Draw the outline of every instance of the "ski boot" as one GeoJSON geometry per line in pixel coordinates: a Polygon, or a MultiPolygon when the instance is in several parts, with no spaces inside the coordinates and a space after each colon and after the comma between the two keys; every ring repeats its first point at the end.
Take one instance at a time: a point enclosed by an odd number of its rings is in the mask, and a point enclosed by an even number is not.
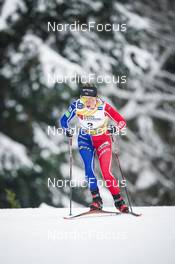
{"type": "Polygon", "coordinates": [[[119,194],[117,195],[113,195],[115,207],[122,213],[128,213],[129,211],[129,209],[125,202],[123,197],[119,194]]]}
{"type": "Polygon", "coordinates": [[[90,205],[90,210],[102,210],[103,204],[102,200],[100,196],[100,194],[98,190],[90,192],[92,193],[92,198],[93,200],[91,204],[90,205]]]}

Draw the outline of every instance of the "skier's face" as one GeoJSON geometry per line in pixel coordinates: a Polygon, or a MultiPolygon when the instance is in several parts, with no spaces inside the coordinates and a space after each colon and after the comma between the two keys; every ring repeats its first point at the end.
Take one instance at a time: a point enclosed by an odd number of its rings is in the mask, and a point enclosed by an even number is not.
{"type": "Polygon", "coordinates": [[[94,109],[96,106],[96,97],[87,96],[83,96],[82,98],[84,103],[87,108],[94,109]]]}

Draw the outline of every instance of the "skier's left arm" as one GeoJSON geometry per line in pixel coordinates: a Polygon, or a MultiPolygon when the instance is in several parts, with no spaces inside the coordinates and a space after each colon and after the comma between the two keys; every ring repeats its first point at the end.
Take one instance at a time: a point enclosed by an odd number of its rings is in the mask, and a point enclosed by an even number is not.
{"type": "Polygon", "coordinates": [[[116,109],[111,106],[110,104],[106,103],[105,108],[105,114],[114,121],[117,125],[119,129],[121,129],[125,127],[126,125],[126,120],[118,113],[116,109]]]}

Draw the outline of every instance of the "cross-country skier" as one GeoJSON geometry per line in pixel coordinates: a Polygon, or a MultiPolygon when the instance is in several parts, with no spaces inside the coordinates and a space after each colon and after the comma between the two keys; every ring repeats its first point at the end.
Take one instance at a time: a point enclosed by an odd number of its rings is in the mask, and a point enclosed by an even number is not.
{"type": "Polygon", "coordinates": [[[72,102],[67,111],[62,117],[60,121],[62,128],[65,130],[67,138],[72,136],[71,130],[69,127],[69,123],[73,117],[77,117],[81,127],[78,137],[78,145],[79,151],[84,163],[86,179],[87,179],[89,188],[91,192],[92,196],[92,202],[90,205],[90,210],[102,209],[103,203],[100,195],[96,177],[94,173],[94,157],[95,153],[97,154],[99,161],[102,174],[107,186],[113,197],[115,206],[118,209],[122,212],[126,213],[129,211],[124,199],[121,195],[120,189],[118,186],[117,181],[111,172],[112,148],[112,144],[111,137],[107,129],[108,127],[108,119],[112,119],[116,123],[118,128],[121,129],[125,127],[126,123],[123,117],[110,105],[101,98],[97,96],[97,88],[86,83],[81,89],[80,93],[80,97],[77,101],[72,102]]]}

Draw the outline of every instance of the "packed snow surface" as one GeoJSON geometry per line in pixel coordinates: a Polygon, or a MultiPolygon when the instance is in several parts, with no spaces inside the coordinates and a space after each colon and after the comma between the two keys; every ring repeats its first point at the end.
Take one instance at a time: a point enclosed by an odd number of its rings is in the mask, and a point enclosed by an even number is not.
{"type": "MultiPolygon", "coordinates": [[[[142,217],[136,217],[129,215],[94,217],[86,217],[74,220],[64,220],[63,217],[68,215],[68,209],[55,209],[47,207],[36,209],[0,209],[0,246],[1,244],[0,257],[1,263],[6,264],[41,264],[50,263],[55,264],[62,263],[66,264],[71,263],[84,263],[117,264],[132,264],[139,263],[143,264],[164,263],[172,264],[175,263],[175,253],[174,249],[175,241],[175,231],[174,227],[175,207],[135,207],[134,211],[143,213],[142,217]]],[[[73,211],[74,214],[87,210],[84,208],[75,208],[73,211]]],[[[110,210],[115,208],[105,208],[110,210]]]]}

